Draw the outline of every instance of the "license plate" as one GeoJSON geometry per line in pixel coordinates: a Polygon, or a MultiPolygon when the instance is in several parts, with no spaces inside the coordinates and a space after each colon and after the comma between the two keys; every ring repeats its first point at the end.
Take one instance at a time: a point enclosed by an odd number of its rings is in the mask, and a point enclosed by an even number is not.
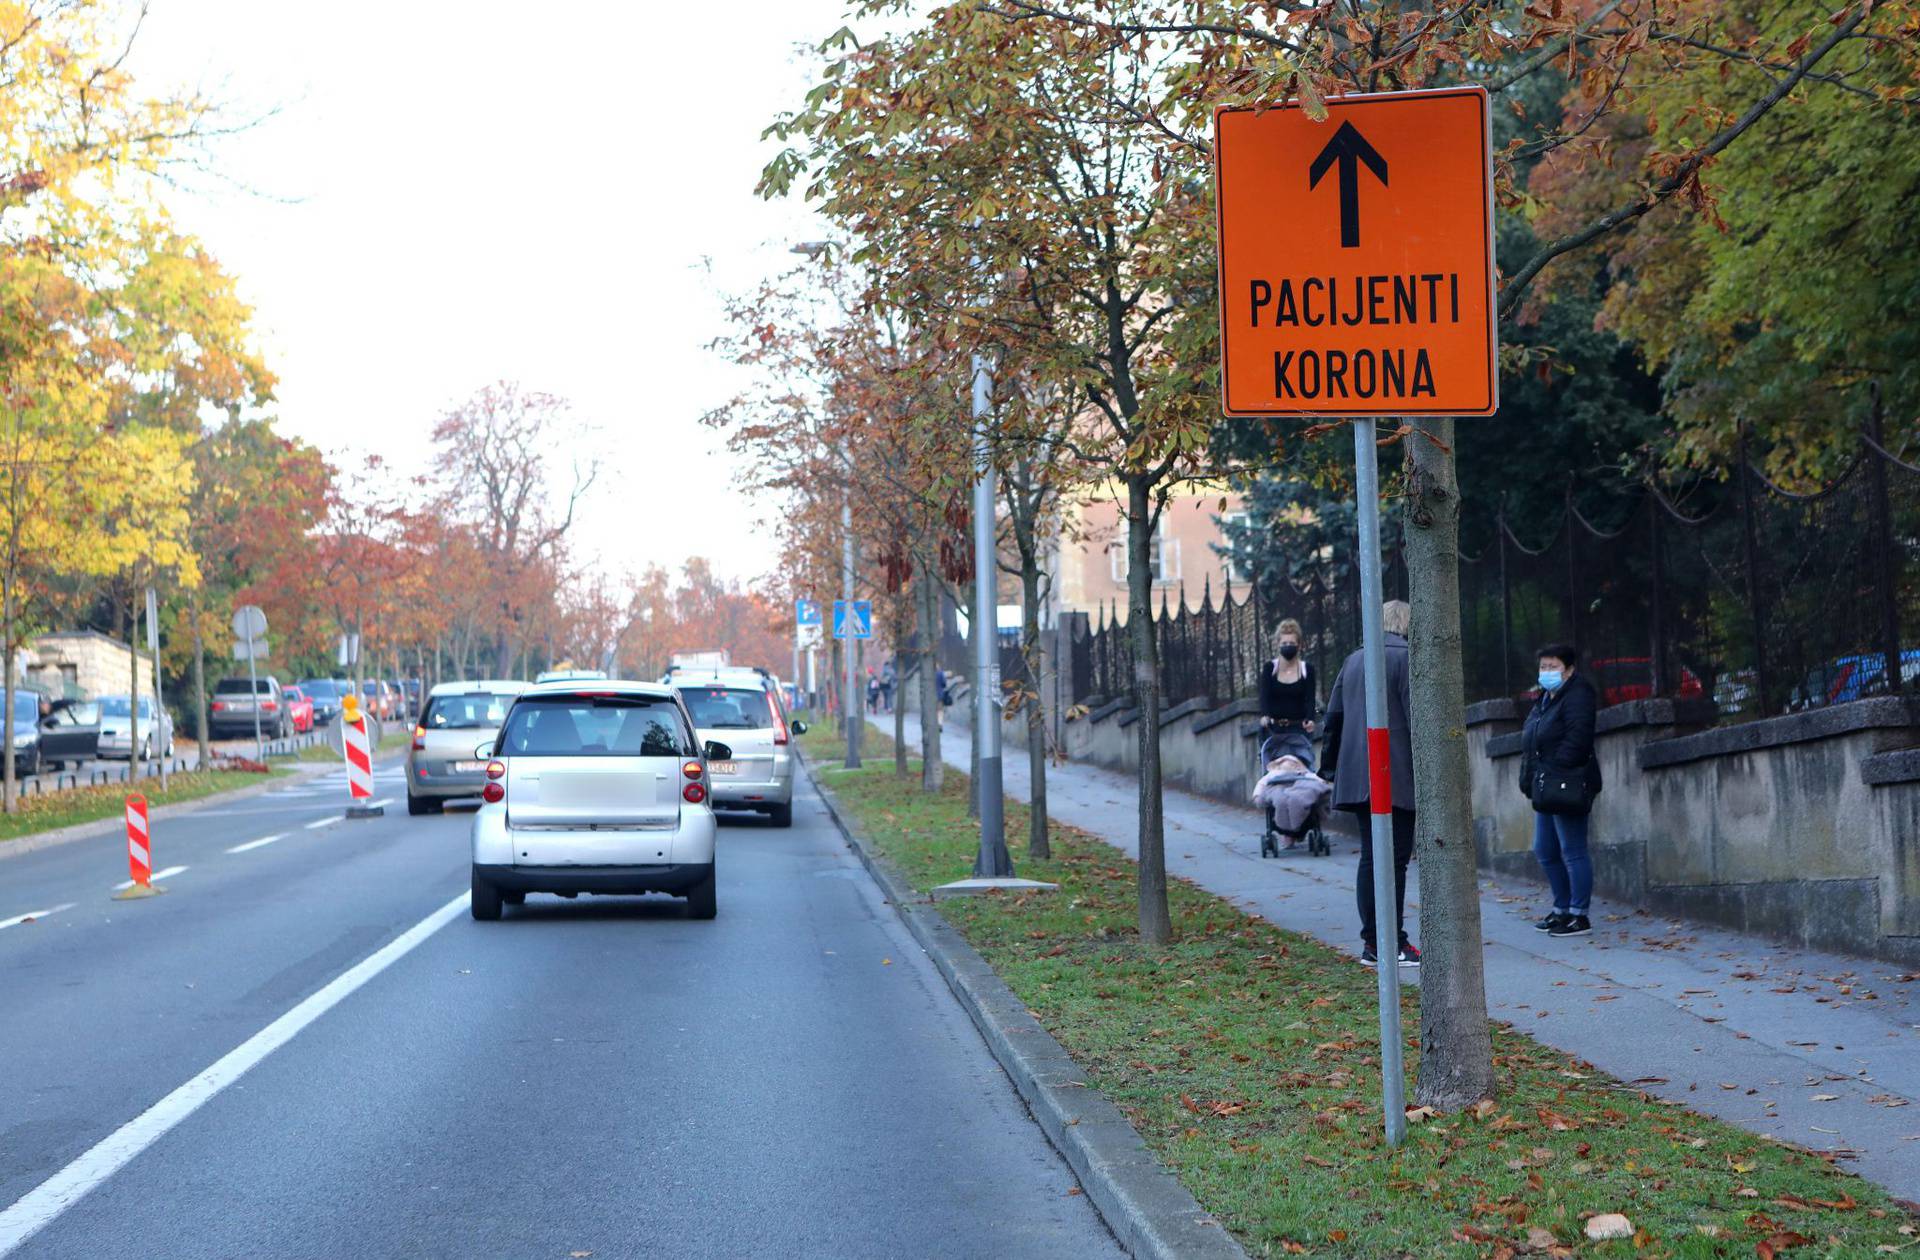
{"type": "Polygon", "coordinates": [[[737,774],[738,770],[737,762],[731,761],[710,761],[708,765],[710,773],[716,776],[723,775],[731,776],[737,774]]]}
{"type": "Polygon", "coordinates": [[[486,763],[475,760],[466,760],[451,763],[450,768],[453,773],[477,773],[483,771],[486,763]]]}

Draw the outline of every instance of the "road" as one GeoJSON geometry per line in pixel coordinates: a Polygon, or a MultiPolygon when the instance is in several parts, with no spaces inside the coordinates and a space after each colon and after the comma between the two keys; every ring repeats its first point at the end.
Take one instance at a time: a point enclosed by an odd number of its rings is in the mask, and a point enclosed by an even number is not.
{"type": "Polygon", "coordinates": [[[397,766],[381,766],[376,790],[394,804],[378,821],[338,820],[345,792],[337,774],[154,823],[154,857],[168,894],[132,903],[109,899],[125,865],[118,838],[76,842],[0,861],[0,965],[7,1017],[0,1028],[0,1257],[435,1256],[1109,1256],[1120,1252],[945,987],[839,839],[816,796],[803,788],[790,831],[749,820],[722,830],[720,918],[690,922],[675,899],[534,899],[496,925],[466,915],[466,816],[407,818],[397,766]]]}

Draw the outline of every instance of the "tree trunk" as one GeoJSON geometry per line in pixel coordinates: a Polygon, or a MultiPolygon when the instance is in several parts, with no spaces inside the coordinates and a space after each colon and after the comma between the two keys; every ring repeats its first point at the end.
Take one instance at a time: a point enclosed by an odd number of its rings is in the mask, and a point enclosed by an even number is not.
{"type": "MultiPolygon", "coordinates": [[[[140,694],[138,683],[138,672],[140,661],[137,645],[138,617],[136,612],[129,619],[127,637],[130,659],[130,671],[129,758],[128,781],[130,785],[137,783],[140,777],[142,762],[138,713],[140,694]]],[[[135,592],[140,588],[137,581],[131,586],[135,592]]],[[[129,595],[130,606],[133,599],[138,597],[129,595]]]]}
{"type": "Polygon", "coordinates": [[[1459,493],[1454,471],[1453,419],[1418,420],[1406,441],[1410,478],[1405,549],[1412,594],[1410,715],[1417,810],[1416,850],[1420,868],[1421,1032],[1416,1102],[1454,1112],[1490,1095],[1493,1089],[1492,1053],[1486,1001],[1481,922],[1464,721],[1464,690],[1458,566],[1459,493]]]}
{"type": "MultiPolygon", "coordinates": [[[[1042,699],[1042,682],[1046,673],[1040,625],[1040,572],[1032,546],[1022,547],[1023,647],[1029,676],[1026,703],[1027,740],[1030,778],[1029,807],[1029,855],[1039,859],[1049,859],[1051,855],[1046,786],[1047,760],[1046,709],[1042,699]]],[[[1016,527],[1020,516],[1015,513],[1016,527]]]]}
{"type": "Polygon", "coordinates": [[[1133,693],[1136,706],[1139,756],[1138,818],[1139,929],[1142,940],[1153,945],[1169,942],[1172,936],[1165,863],[1161,760],[1159,738],[1161,703],[1157,642],[1150,610],[1153,575],[1151,564],[1152,513],[1151,488],[1144,476],[1128,475],[1128,552],[1129,626],[1134,654],[1133,693]]]}
{"type": "Polygon", "coordinates": [[[920,628],[921,645],[919,690],[921,716],[922,788],[925,793],[937,794],[943,785],[944,767],[940,744],[942,714],[936,678],[938,664],[939,622],[937,589],[933,577],[923,573],[919,580],[920,628]]]}
{"type": "Polygon", "coordinates": [[[211,762],[208,701],[206,690],[203,634],[200,622],[200,592],[196,586],[189,591],[189,615],[192,627],[193,661],[193,678],[195,690],[197,744],[200,768],[205,769],[211,762]]]}
{"type": "Polygon", "coordinates": [[[17,760],[12,735],[12,716],[15,697],[14,674],[14,587],[10,578],[6,583],[3,597],[0,597],[0,652],[5,658],[0,664],[0,670],[4,670],[4,681],[0,683],[0,694],[3,698],[4,711],[7,715],[8,738],[0,755],[0,779],[4,780],[0,792],[5,813],[11,815],[17,811],[18,801],[16,772],[17,760]]]}
{"type": "Polygon", "coordinates": [[[911,616],[909,609],[913,597],[910,592],[902,592],[905,602],[897,595],[893,602],[894,682],[890,692],[893,721],[894,761],[896,776],[904,779],[910,773],[908,753],[904,737],[904,668],[903,645],[908,641],[911,616]]]}

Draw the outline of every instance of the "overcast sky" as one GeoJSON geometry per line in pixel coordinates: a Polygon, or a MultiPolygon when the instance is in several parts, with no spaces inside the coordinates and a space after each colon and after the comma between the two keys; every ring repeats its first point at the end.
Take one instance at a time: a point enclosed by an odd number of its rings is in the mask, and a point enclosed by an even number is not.
{"type": "Polygon", "coordinates": [[[463,3],[411,0],[319,6],[245,0],[153,0],[133,68],[144,81],[198,83],[243,112],[280,112],[219,149],[220,171],[234,187],[203,179],[174,202],[178,217],[221,257],[257,310],[260,343],[278,377],[282,427],[355,464],[358,451],[380,450],[410,470],[424,465],[428,433],[439,413],[487,381],[506,377],[571,398],[603,430],[607,471],[579,530],[578,549],[615,572],[707,554],[723,573],[749,580],[773,568],[765,511],[731,489],[728,462],[697,417],[739,387],[740,376],[703,348],[722,328],[720,298],[794,262],[787,247],[823,231],[797,202],[763,204],[751,189],[770,148],[758,136],[777,111],[798,105],[814,66],[795,46],[816,44],[842,25],[843,0],[729,0],[729,4],[463,3]]]}

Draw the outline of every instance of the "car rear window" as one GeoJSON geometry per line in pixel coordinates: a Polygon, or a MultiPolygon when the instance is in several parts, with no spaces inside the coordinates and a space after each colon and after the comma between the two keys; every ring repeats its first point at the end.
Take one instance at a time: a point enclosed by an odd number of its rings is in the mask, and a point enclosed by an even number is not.
{"type": "Polygon", "coordinates": [[[650,696],[561,694],[519,698],[511,707],[498,747],[508,756],[574,756],[693,757],[693,740],[672,700],[650,696]]]}
{"type": "Polygon", "coordinates": [[[260,678],[254,681],[254,685],[251,689],[247,678],[223,678],[216,685],[214,694],[221,695],[237,694],[244,695],[252,691],[258,694],[270,694],[272,690],[272,678],[260,678]]]}
{"type": "Polygon", "coordinates": [[[500,727],[511,697],[494,693],[476,692],[467,694],[437,696],[430,698],[420,724],[428,730],[487,729],[500,727]]]}
{"type": "Polygon", "coordinates": [[[305,680],[300,685],[301,690],[311,697],[318,698],[330,698],[338,695],[338,690],[330,680],[305,680]]]}
{"type": "Polygon", "coordinates": [[[768,696],[764,690],[718,686],[682,687],[681,693],[696,727],[703,730],[714,729],[758,730],[770,728],[773,722],[768,696]]]}

